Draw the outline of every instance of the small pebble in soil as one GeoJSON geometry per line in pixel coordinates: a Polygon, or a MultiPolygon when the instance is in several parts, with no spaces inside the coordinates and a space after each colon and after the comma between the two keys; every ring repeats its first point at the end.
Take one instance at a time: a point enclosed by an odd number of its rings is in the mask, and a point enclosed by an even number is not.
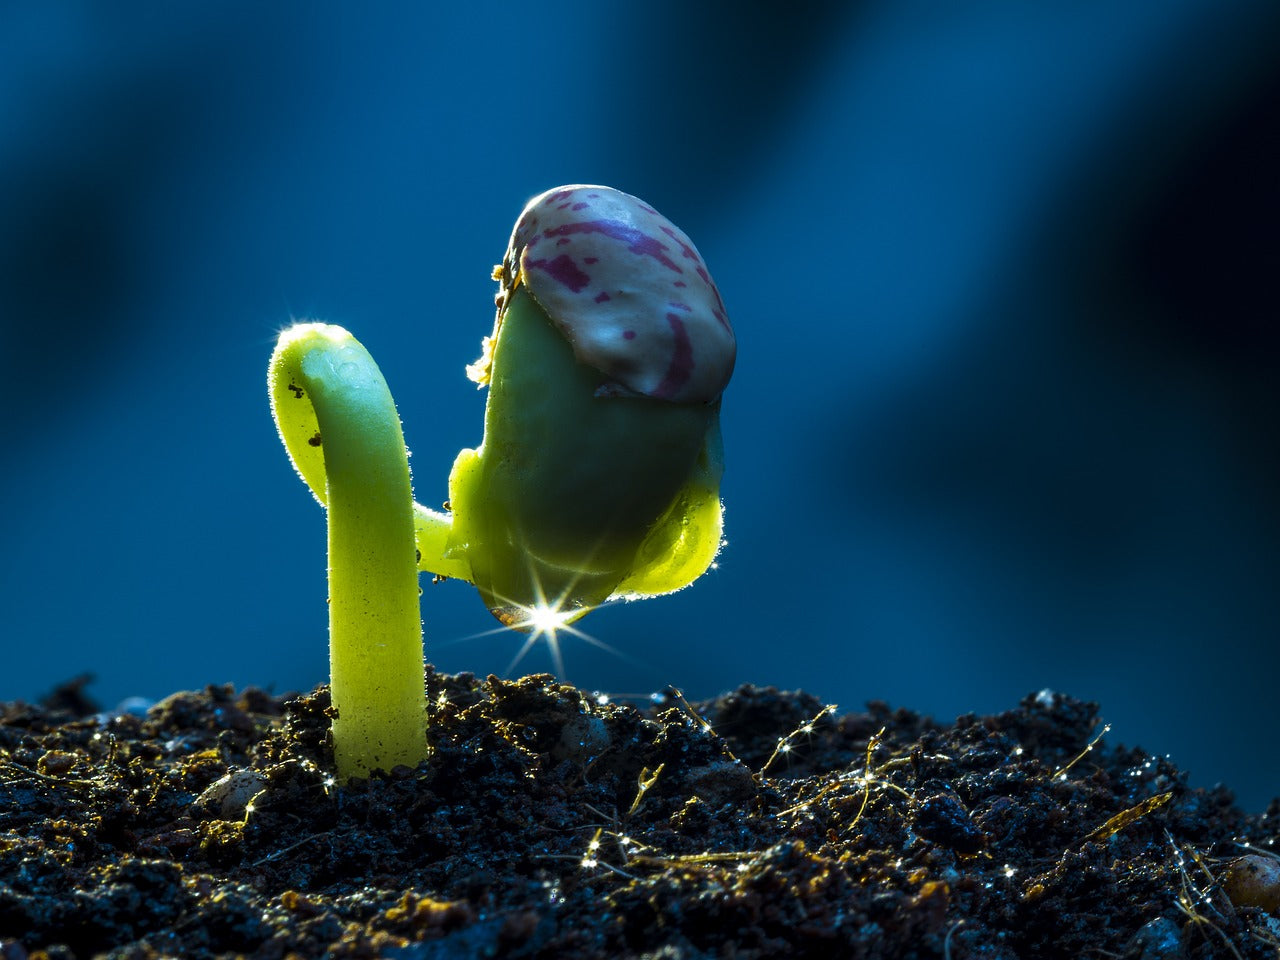
{"type": "Polygon", "coordinates": [[[1280,859],[1274,856],[1251,854],[1236,859],[1227,864],[1222,880],[1222,887],[1233,904],[1239,907],[1256,907],[1280,917],[1280,859]]]}

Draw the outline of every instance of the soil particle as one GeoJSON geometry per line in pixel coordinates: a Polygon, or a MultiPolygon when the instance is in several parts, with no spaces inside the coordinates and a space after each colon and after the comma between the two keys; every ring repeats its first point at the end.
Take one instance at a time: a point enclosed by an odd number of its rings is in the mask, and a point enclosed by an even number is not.
{"type": "Polygon", "coordinates": [[[1276,827],[1280,801],[1254,817],[1237,809],[1226,789],[1192,790],[1170,761],[1102,740],[1096,705],[1042,690],[1005,713],[944,724],[879,702],[842,717],[808,694],[745,686],[712,701],[691,704],[674,690],[639,709],[537,675],[515,680],[429,674],[432,757],[422,765],[340,785],[332,776],[327,689],[280,697],[222,686],[172,695],[142,713],[101,714],[75,680],[40,704],[0,703],[0,960],[207,958],[651,958],[1015,958],[1120,957],[1153,960],[1275,957],[1280,943],[1276,827]]]}

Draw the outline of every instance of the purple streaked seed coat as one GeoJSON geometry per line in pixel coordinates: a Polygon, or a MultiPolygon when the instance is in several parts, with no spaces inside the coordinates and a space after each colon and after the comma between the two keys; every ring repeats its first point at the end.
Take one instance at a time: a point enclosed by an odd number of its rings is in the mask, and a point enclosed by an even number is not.
{"type": "Polygon", "coordinates": [[[718,399],[732,374],[736,353],[735,338],[718,291],[694,245],[684,233],[639,199],[605,186],[570,185],[545,192],[531,200],[516,223],[499,275],[503,289],[498,298],[499,310],[517,283],[522,283],[570,343],[577,359],[610,377],[603,395],[633,394],[680,403],[712,403],[718,399]]]}

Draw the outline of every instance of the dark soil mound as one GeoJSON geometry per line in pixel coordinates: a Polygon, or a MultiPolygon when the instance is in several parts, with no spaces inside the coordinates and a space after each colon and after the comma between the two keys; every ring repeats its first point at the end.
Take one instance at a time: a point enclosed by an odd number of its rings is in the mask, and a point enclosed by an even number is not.
{"type": "Polygon", "coordinates": [[[787,958],[1276,958],[1280,936],[1280,862],[1274,855],[1280,801],[1259,817],[1240,812],[1225,789],[1192,790],[1168,760],[1101,742],[1095,705],[1043,692],[1000,716],[964,716],[948,726],[875,702],[865,712],[839,716],[808,695],[747,686],[711,702],[688,704],[675,692],[643,709],[608,702],[544,675],[513,681],[432,675],[434,755],[423,767],[338,787],[326,756],[328,690],[286,698],[222,687],[174,695],[141,715],[95,716],[73,685],[41,706],[0,706],[0,958],[292,957],[787,958]]]}

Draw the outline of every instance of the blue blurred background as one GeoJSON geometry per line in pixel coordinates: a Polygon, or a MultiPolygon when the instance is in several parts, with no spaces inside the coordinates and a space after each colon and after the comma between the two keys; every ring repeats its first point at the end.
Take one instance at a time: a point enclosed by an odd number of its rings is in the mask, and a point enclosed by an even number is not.
{"type": "MultiPolygon", "coordinates": [[[[1199,786],[1225,780],[1253,810],[1280,791],[1277,689],[1280,451],[1276,411],[1280,259],[1280,6],[1268,0],[975,4],[814,2],[747,14],[739,3],[654,0],[629,5],[553,0],[533,6],[438,4],[25,4],[0,8],[0,327],[4,340],[0,548],[0,699],[33,699],[83,670],[98,676],[89,693],[105,703],[219,682],[306,689],[327,677],[324,516],[289,466],[269,419],[263,374],[276,332],[293,317],[346,324],[377,357],[401,407],[419,501],[439,504],[454,453],[479,441],[484,397],[462,374],[491,325],[492,267],[525,200],[567,181],[609,183],[650,201],[694,238],[722,289],[739,337],[739,363],[723,407],[728,545],[718,570],[681,595],[598,611],[581,625],[625,656],[567,641],[568,680],[616,693],[644,693],[670,682],[701,698],[747,681],[804,689],[850,710],[875,697],[940,716],[1000,710],[1045,687],[1101,701],[1115,741],[1171,754],[1199,786]]],[[[522,640],[512,633],[465,639],[496,626],[470,587],[423,582],[428,657],[443,670],[503,673],[522,640]]],[[[521,667],[551,667],[540,648],[521,667]]]]}

